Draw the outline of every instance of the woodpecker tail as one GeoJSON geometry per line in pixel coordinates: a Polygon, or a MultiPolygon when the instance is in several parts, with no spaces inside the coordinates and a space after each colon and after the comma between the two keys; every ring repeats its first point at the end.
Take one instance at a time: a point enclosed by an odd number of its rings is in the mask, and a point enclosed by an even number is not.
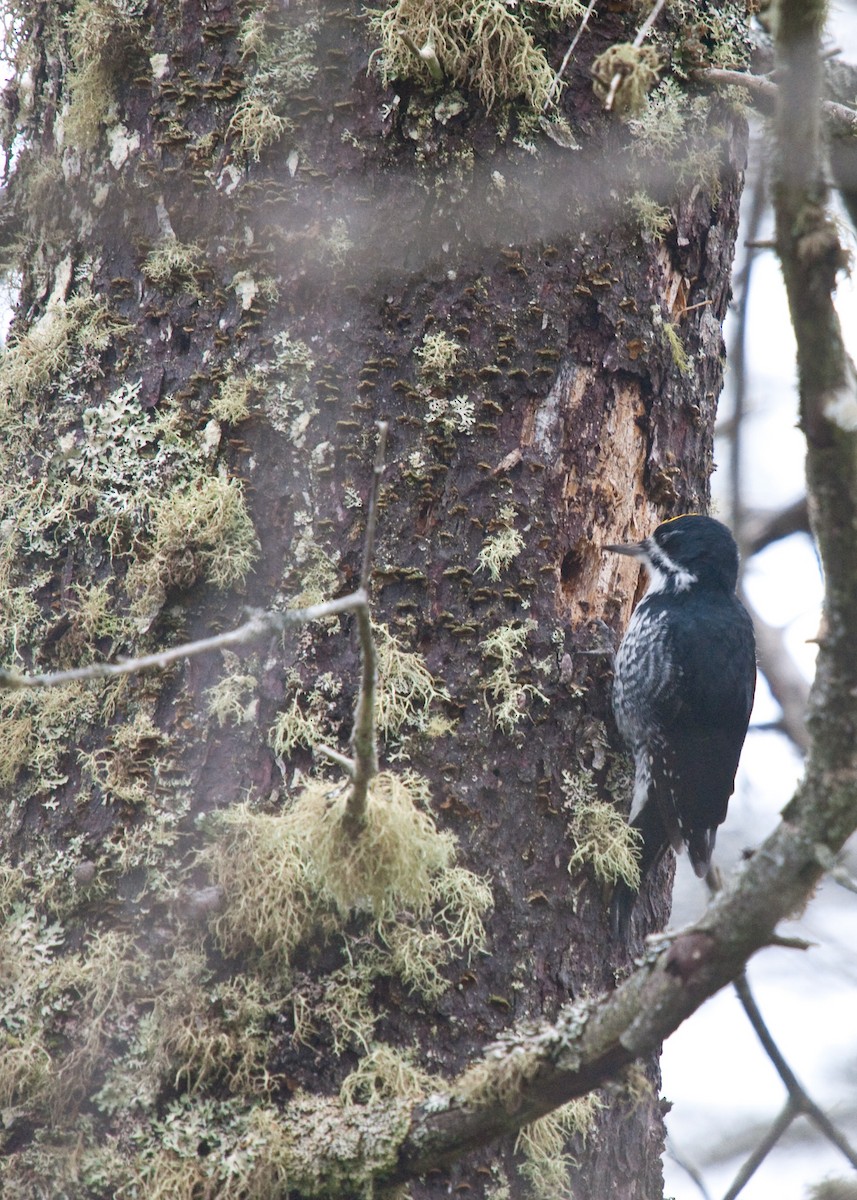
{"type": "MultiPolygon", "coordinates": [[[[670,843],[656,805],[649,799],[632,823],[632,828],[636,828],[642,835],[642,845],[640,855],[640,869],[641,889],[649,875],[661,861],[670,843]]],[[[631,917],[639,892],[630,887],[624,880],[620,879],[615,887],[610,906],[610,924],[613,938],[618,941],[627,941],[631,917]]]]}
{"type": "Polygon", "coordinates": [[[610,923],[612,939],[618,942],[627,942],[632,911],[638,895],[625,881],[620,879],[615,887],[610,906],[610,923]]]}

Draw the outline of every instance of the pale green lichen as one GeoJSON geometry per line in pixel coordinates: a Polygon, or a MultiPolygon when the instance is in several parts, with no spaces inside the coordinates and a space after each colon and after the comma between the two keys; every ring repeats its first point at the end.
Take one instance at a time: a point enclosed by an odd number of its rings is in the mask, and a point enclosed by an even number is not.
{"type": "Polygon", "coordinates": [[[142,273],[150,282],[163,291],[173,291],[186,293],[198,299],[204,295],[204,289],[199,277],[206,266],[205,254],[201,247],[193,243],[183,243],[173,236],[166,237],[147,254],[141,265],[142,273]]]}
{"type": "Polygon", "coordinates": [[[532,699],[538,699],[547,704],[548,698],[532,684],[521,680],[519,674],[525,653],[527,636],[537,626],[533,620],[522,623],[508,622],[501,625],[479,643],[484,656],[490,660],[497,660],[498,664],[483,682],[482,687],[488,701],[493,721],[498,728],[507,734],[514,731],[518,723],[526,717],[532,699]]]}
{"type": "Polygon", "coordinates": [[[248,724],[254,721],[257,714],[258,702],[255,694],[258,687],[257,676],[240,671],[241,661],[233,652],[223,651],[224,677],[204,693],[209,714],[222,727],[228,723],[237,724],[248,724]]]}
{"type": "Polygon", "coordinates": [[[636,190],[627,197],[625,204],[630,213],[633,220],[639,227],[644,239],[651,241],[661,241],[672,226],[673,220],[671,211],[668,207],[658,204],[656,200],[642,190],[636,190]]]}
{"type": "Polygon", "coordinates": [[[639,46],[629,43],[619,43],[611,46],[594,60],[591,69],[595,94],[604,103],[611,100],[611,111],[624,118],[636,116],[644,109],[648,94],[657,83],[660,66],[659,57],[654,49],[645,45],[639,46]]]}
{"type": "Polygon", "coordinates": [[[437,681],[429,670],[422,655],[405,647],[399,637],[395,635],[383,624],[373,623],[378,665],[378,687],[376,695],[376,722],[379,733],[394,739],[405,730],[424,731],[430,718],[430,710],[437,701],[449,700],[449,693],[445,686],[437,681]]]}
{"type": "Polygon", "coordinates": [[[253,380],[249,376],[240,375],[231,369],[220,383],[209,405],[212,416],[219,421],[233,425],[241,423],[250,416],[250,398],[254,390],[253,380]]]}
{"type": "Polygon", "coordinates": [[[684,92],[674,78],[667,78],[660,82],[628,124],[635,139],[639,157],[661,163],[666,159],[670,164],[679,187],[700,182],[710,189],[715,199],[719,193],[723,130],[713,123],[711,97],[684,92]]]}
{"type": "Polygon", "coordinates": [[[546,46],[537,39],[535,28],[539,20],[551,26],[581,15],[585,7],[579,0],[543,0],[539,3],[526,0],[512,6],[500,0],[479,0],[464,6],[456,0],[398,0],[370,13],[372,31],[381,43],[375,60],[385,83],[404,78],[415,78],[426,84],[448,81],[477,91],[488,110],[500,102],[519,100],[538,113],[560,92],[547,57],[546,46]]]}
{"type": "MultiPolygon", "coordinates": [[[[411,986],[418,986],[417,979],[407,977],[407,969],[429,946],[436,965],[426,986],[436,992],[438,968],[453,955],[481,944],[484,937],[482,917],[492,900],[487,883],[454,863],[456,848],[452,835],[438,831],[426,806],[427,785],[415,775],[383,772],[370,783],[365,826],[357,837],[346,832],[343,822],[348,787],[311,779],[287,810],[280,815],[256,814],[243,805],[230,810],[217,819],[223,832],[219,842],[201,855],[216,884],[224,890],[225,906],[214,920],[214,932],[227,955],[254,951],[265,970],[278,979],[287,978],[291,956],[303,938],[328,934],[357,914],[369,916],[381,941],[367,948],[371,975],[381,970],[402,974],[411,986]],[[395,942],[400,930],[407,926],[413,935],[408,947],[395,942]],[[403,911],[411,915],[409,923],[400,921],[403,911]]],[[[355,977],[345,974],[340,984],[355,987],[355,977]]],[[[359,973],[360,959],[351,964],[359,973]]]]}
{"type": "Polygon", "coordinates": [[[439,424],[448,433],[454,434],[473,435],[476,423],[476,404],[464,393],[451,398],[432,396],[429,400],[427,422],[439,424]]]}
{"type": "Polygon", "coordinates": [[[287,435],[296,447],[301,448],[305,445],[307,428],[316,411],[315,395],[310,383],[315,359],[309,347],[302,339],[295,338],[287,331],[282,331],[274,337],[275,355],[268,361],[257,365],[255,383],[263,399],[269,421],[274,428],[287,435]]]}
{"type": "Polygon", "coordinates": [[[50,385],[74,374],[88,355],[97,355],[108,347],[115,337],[129,328],[128,323],[111,311],[101,298],[82,293],[67,300],[59,299],[48,307],[45,313],[22,334],[12,339],[0,354],[0,423],[9,415],[15,418],[25,404],[37,400],[50,385]]]}
{"type": "Polygon", "coordinates": [[[425,335],[420,346],[416,347],[413,352],[420,362],[420,373],[424,380],[431,384],[445,385],[454,371],[462,349],[459,343],[442,332],[425,335]]]}
{"type": "Polygon", "coordinates": [[[61,125],[64,140],[82,150],[92,150],[115,108],[115,97],[120,76],[131,55],[141,49],[148,30],[143,14],[145,7],[144,0],[76,0],[65,19],[68,34],[71,69],[68,78],[68,103],[61,125]]]}
{"type": "Polygon", "coordinates": [[[247,83],[227,129],[240,152],[257,161],[266,147],[278,141],[295,126],[287,110],[291,99],[311,82],[318,70],[315,54],[317,22],[304,16],[300,25],[277,20],[276,10],[270,5],[252,11],[242,22],[239,38],[243,65],[247,75],[247,83]]]}
{"type": "Polygon", "coordinates": [[[189,588],[202,578],[220,590],[241,585],[258,554],[258,542],[239,481],[217,475],[202,478],[194,485],[181,485],[154,502],[151,517],[152,538],[146,554],[139,557],[129,570],[125,584],[141,627],[147,629],[163,605],[168,588],[189,588]]]}
{"type": "Polygon", "coordinates": [[[519,1172],[527,1179],[534,1200],[574,1200],[569,1178],[569,1168],[577,1163],[566,1148],[570,1137],[575,1137],[583,1144],[593,1128],[598,1113],[604,1106],[603,1102],[595,1093],[572,1101],[536,1121],[523,1127],[516,1138],[515,1149],[525,1158],[519,1172]]]}
{"type": "Polygon", "coordinates": [[[414,1052],[400,1049],[384,1043],[375,1043],[361,1059],[357,1066],[345,1079],[340,1088],[340,1098],[344,1104],[369,1104],[387,1099],[397,1098],[416,1103],[438,1086],[438,1079],[414,1064],[414,1052]]]}
{"type": "Polygon", "coordinates": [[[595,781],[591,771],[582,769],[574,774],[564,770],[562,787],[565,808],[571,813],[567,831],[575,844],[575,849],[569,860],[568,869],[571,875],[589,864],[598,880],[613,885],[621,879],[636,892],[640,885],[639,851],[642,843],[640,832],[631,827],[621,813],[608,802],[599,798],[595,781]]]}
{"type": "Polygon", "coordinates": [[[499,581],[503,572],[520,553],[524,547],[524,539],[521,533],[515,528],[513,523],[517,515],[514,505],[508,504],[502,506],[499,512],[496,529],[485,540],[479,552],[477,570],[486,572],[492,580],[499,581]]]}
{"type": "MultiPolygon", "coordinates": [[[[426,732],[433,714],[431,710],[436,702],[450,699],[447,689],[436,681],[420,654],[406,649],[401,640],[381,623],[373,625],[377,659],[376,726],[380,734],[397,742],[405,736],[426,732]]],[[[287,702],[273,724],[269,740],[276,753],[287,757],[300,745],[311,749],[320,743],[337,740],[336,722],[331,719],[330,698],[341,690],[341,683],[326,675],[318,677],[311,688],[304,688],[296,672],[287,682],[287,702]]],[[[299,597],[301,604],[323,598],[313,590],[311,594],[304,590],[299,597]]]]}

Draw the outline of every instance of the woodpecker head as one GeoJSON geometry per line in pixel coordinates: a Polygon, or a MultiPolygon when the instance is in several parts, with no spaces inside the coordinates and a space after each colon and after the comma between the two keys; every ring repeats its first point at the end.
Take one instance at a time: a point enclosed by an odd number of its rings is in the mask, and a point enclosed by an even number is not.
{"type": "Polygon", "coordinates": [[[697,587],[734,592],[738,573],[738,550],[730,531],[716,519],[700,515],[688,515],[677,517],[660,524],[650,536],[638,544],[605,546],[606,550],[636,557],[645,565],[650,579],[648,592],[684,591],[697,587]]]}

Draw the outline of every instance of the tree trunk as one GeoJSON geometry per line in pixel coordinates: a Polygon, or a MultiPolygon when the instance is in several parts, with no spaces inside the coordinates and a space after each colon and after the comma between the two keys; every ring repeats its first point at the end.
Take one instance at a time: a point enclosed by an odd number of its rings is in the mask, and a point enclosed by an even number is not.
{"type": "MultiPolygon", "coordinates": [[[[360,666],[353,618],[329,618],[285,639],[126,681],[3,694],[0,778],[7,795],[0,894],[8,968],[0,1002],[4,1196],[270,1196],[314,1190],[311,1170],[274,1130],[340,1094],[347,1103],[427,1094],[433,1075],[451,1079],[512,1021],[554,1015],[565,1000],[607,990],[669,913],[670,863],[644,891],[631,946],[611,943],[605,910],[614,862],[587,849],[595,800],[628,810],[627,769],[609,712],[610,648],[632,609],[637,567],[599,552],[603,543],[643,536],[664,516],[705,509],[745,138],[741,114],[682,85],[691,66],[741,63],[741,5],[663,13],[649,39],[660,61],[630,59],[595,58],[635,37],[635,14],[618,5],[586,22],[554,107],[545,89],[581,23],[583,6],[520,4],[468,58],[454,37],[477,39],[477,5],[397,3],[379,25],[358,5],[77,1],[63,17],[54,5],[20,4],[6,136],[16,155],[5,202],[6,257],[21,294],[1,368],[3,663],[31,672],[153,650],[240,623],[245,607],[305,606],[358,585],[377,419],[391,423],[372,582],[379,664],[380,766],[372,812],[393,815],[370,850],[329,831],[345,784],[319,744],[347,753],[360,666]],[[435,13],[434,58],[419,22],[435,13]],[[508,65],[524,45],[523,78],[508,65]]],[[[413,1194],[660,1196],[663,1126],[657,1062],[555,1121],[439,1169],[411,1187],[413,1194]]],[[[363,1186],[343,1165],[343,1196],[363,1186]]]]}

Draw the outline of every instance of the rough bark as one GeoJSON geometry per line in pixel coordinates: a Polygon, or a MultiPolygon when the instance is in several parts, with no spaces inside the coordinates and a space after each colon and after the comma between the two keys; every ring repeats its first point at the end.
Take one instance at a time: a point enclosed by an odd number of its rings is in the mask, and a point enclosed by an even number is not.
{"type": "MultiPolygon", "coordinates": [[[[569,150],[503,101],[487,113],[477,93],[409,78],[386,85],[367,67],[374,44],[360,5],[297,6],[280,14],[250,6],[151,3],[142,29],[81,0],[64,25],[50,7],[22,6],[22,51],[6,108],[24,143],[6,203],[8,254],[22,278],[14,334],[22,345],[80,298],[106,301],[113,323],[103,341],[76,326],[39,377],[17,375],[4,397],[5,578],[11,590],[3,653],[24,669],[68,666],[100,654],[140,652],[239,623],[244,607],[308,603],[358,586],[376,419],[391,422],[372,585],[376,614],[407,652],[423,655],[438,694],[381,746],[382,766],[414,768],[429,782],[433,819],[458,839],[460,863],[491,881],[486,952],[442,966],[450,987],[430,1000],[387,964],[364,987],[377,1043],[417,1048],[422,1067],[449,1079],[513,1020],[554,1018],[564,1001],[606,991],[668,911],[669,867],[644,896],[633,946],[609,945],[603,888],[586,866],[570,877],[569,817],[589,793],[626,803],[608,701],[610,639],[627,621],[637,581],[633,563],[600,556],[600,544],[645,534],[665,516],[705,508],[744,149],[744,121],[720,98],[686,110],[676,145],[656,142],[665,112],[638,135],[599,105],[588,72],[596,55],[635,32],[621,11],[593,18],[579,44],[561,106],[581,147],[569,150]],[[51,497],[89,445],[85,409],[103,410],[123,383],[140,384],[129,401],[152,418],[174,411],[187,468],[165,455],[164,482],[122,462],[150,493],[117,488],[141,514],[107,537],[101,511],[75,492],[68,512],[49,520],[21,503],[20,480],[51,497]],[[251,571],[240,569],[233,526],[195,528],[196,510],[158,508],[162,486],[198,498],[223,471],[243,482],[259,550],[251,571]],[[106,106],[85,110],[87,64],[103,67],[93,12],[123,41],[106,106]],[[241,102],[257,95],[283,123],[276,140],[256,145],[239,120],[241,102]],[[633,190],[662,205],[660,233],[625,202],[633,190]],[[114,620],[81,614],[90,587],[104,584],[114,620]],[[263,92],[268,41],[292,73],[263,92]],[[224,388],[247,380],[248,415],[224,408],[224,388]],[[247,34],[255,12],[264,14],[261,45],[247,34]]],[[[327,911],[294,948],[288,982],[271,983],[253,950],[217,941],[222,912],[196,911],[210,878],[197,852],[214,837],[198,819],[247,799],[257,814],[280,814],[300,791],[299,772],[336,776],[314,762],[308,743],[323,736],[346,751],[360,667],[349,618],[234,659],[198,661],[51,714],[5,706],[6,731],[26,748],[4,765],[9,819],[1,837],[13,900],[64,929],[45,954],[86,967],[108,930],[122,938],[120,981],[103,1013],[84,978],[69,976],[43,1071],[7,1083],[9,1177],[21,1196],[65,1172],[87,1198],[127,1183],[130,1160],[145,1195],[175,1194],[250,1134],[224,1102],[250,1110],[255,1092],[273,1110],[337,1091],[367,1047],[320,1016],[329,986],[380,949],[366,913],[327,911]],[[265,1063],[238,1070],[235,1028],[214,1048],[227,1007],[223,986],[235,973],[262,980],[265,1063]],[[140,1020],[169,1025],[156,991],[181,995],[170,962],[189,980],[185,1010],[214,1035],[202,1055],[193,1036],[141,1037],[140,1020]],[[106,1111],[93,1102],[114,1060],[151,1082],[147,1096],[106,1111]],[[315,732],[272,747],[272,728],[294,702],[315,720],[315,732]],[[94,1024],[98,1035],[78,1089],[56,1085],[94,1024]],[[210,691],[230,674],[243,681],[222,724],[212,715],[210,691]],[[183,1157],[155,1127],[166,1111],[185,1142],[206,1148],[183,1157]],[[69,1152],[81,1111],[86,1172],[69,1152]],[[36,1134],[61,1109],[52,1140],[36,1134]]],[[[571,1181],[584,1195],[659,1196],[662,1122],[656,1091],[635,1100],[617,1088],[571,1142],[571,1181]]],[[[524,1186],[508,1139],[414,1185],[414,1195],[524,1186]]],[[[705,62],[724,19],[701,6],[698,23],[658,22],[665,77],[705,62]]],[[[556,67],[577,23],[536,29],[556,67]]],[[[139,461],[152,461],[171,434],[139,447],[139,461]]],[[[32,999],[53,987],[41,975],[21,993],[32,999]]]]}

